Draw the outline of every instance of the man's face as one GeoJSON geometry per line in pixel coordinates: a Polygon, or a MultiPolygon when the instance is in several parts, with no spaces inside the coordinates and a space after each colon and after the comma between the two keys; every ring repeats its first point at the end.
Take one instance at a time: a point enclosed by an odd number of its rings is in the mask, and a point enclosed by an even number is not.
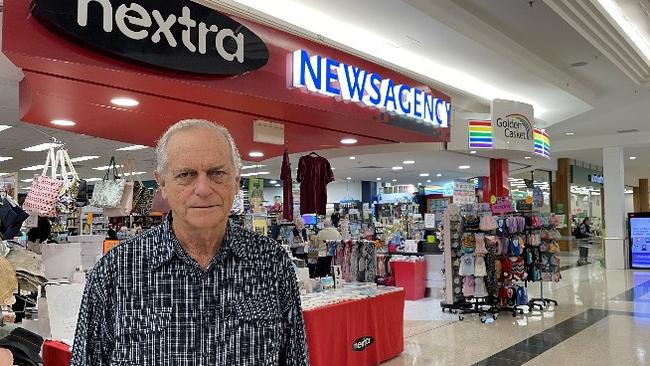
{"type": "Polygon", "coordinates": [[[167,145],[167,163],[162,172],[156,172],[155,175],[163,195],[167,200],[172,210],[175,221],[179,220],[187,226],[196,229],[214,229],[226,223],[235,197],[239,190],[239,173],[234,166],[230,147],[226,139],[219,132],[204,128],[192,128],[178,132],[172,136],[167,145]]]}

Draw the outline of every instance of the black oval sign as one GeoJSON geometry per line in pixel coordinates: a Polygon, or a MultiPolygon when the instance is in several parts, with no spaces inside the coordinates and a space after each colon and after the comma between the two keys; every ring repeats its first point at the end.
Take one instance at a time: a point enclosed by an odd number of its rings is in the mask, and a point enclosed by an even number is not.
{"type": "Polygon", "coordinates": [[[374,343],[374,338],[369,336],[365,336],[354,341],[353,345],[352,346],[353,351],[358,352],[365,350],[367,348],[374,343]]]}
{"type": "Polygon", "coordinates": [[[214,10],[188,0],[176,1],[146,0],[33,0],[32,13],[39,22],[50,29],[84,46],[121,58],[176,71],[213,75],[236,75],[261,68],[267,63],[269,55],[266,45],[255,33],[233,19],[214,10]]]}

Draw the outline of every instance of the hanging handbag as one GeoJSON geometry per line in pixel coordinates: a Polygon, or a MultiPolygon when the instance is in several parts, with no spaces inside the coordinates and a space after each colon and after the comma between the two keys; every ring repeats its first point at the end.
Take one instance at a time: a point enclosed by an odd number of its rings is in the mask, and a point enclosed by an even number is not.
{"type": "Polygon", "coordinates": [[[77,210],[76,200],[79,193],[78,185],[79,183],[79,178],[66,150],[61,149],[56,152],[57,156],[57,163],[60,167],[60,173],[63,183],[57,206],[57,212],[60,214],[68,214],[77,210]]]}
{"type": "MultiPolygon", "coordinates": [[[[133,197],[132,214],[143,216],[148,216],[151,207],[152,201],[152,196],[149,190],[143,183],[139,178],[133,178],[134,180],[133,197]]],[[[135,161],[134,159],[127,159],[125,162],[125,169],[130,168],[132,173],[131,177],[135,177],[134,171],[136,170],[135,161]]]]}
{"type": "Polygon", "coordinates": [[[33,213],[43,217],[57,217],[57,204],[59,200],[59,196],[63,185],[63,180],[56,179],[56,156],[54,149],[50,149],[48,153],[45,165],[43,171],[40,175],[35,176],[23,205],[23,209],[27,212],[33,213]],[[51,176],[47,175],[48,168],[51,169],[51,176]]]}
{"type": "Polygon", "coordinates": [[[76,199],[76,203],[77,207],[82,207],[87,206],[90,202],[88,198],[88,186],[86,180],[80,179],[79,178],[78,185],[78,193],[76,199]]]}
{"type": "MultiPolygon", "coordinates": [[[[119,204],[115,207],[109,208],[105,208],[104,211],[105,216],[110,217],[129,217],[133,208],[134,194],[134,181],[126,181],[124,184],[124,189],[123,189],[119,204]]],[[[130,161],[125,161],[124,165],[125,169],[122,171],[130,170],[130,177],[134,177],[134,162],[129,160],[130,161]]],[[[126,176],[123,173],[122,176],[126,176]]]]}
{"type": "Polygon", "coordinates": [[[104,180],[96,183],[94,189],[91,202],[93,206],[100,208],[115,208],[119,207],[124,193],[126,181],[124,179],[120,179],[115,162],[115,158],[111,157],[110,163],[105,175],[104,180]]]}

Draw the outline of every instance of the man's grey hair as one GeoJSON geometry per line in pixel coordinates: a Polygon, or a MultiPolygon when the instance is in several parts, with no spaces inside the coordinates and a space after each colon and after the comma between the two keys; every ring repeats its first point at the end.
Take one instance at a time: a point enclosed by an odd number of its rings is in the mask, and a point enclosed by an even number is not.
{"type": "Polygon", "coordinates": [[[232,160],[236,170],[236,175],[241,172],[242,165],[241,156],[232,136],[224,126],[207,120],[197,119],[185,119],[187,120],[182,120],[169,127],[159,140],[156,149],[157,169],[160,173],[166,168],[167,160],[167,149],[169,141],[174,134],[181,131],[194,128],[202,128],[215,131],[221,134],[226,140],[230,146],[232,160]]]}
{"type": "Polygon", "coordinates": [[[333,226],[332,220],[329,218],[327,218],[323,220],[323,226],[324,228],[328,228],[333,226]]]}

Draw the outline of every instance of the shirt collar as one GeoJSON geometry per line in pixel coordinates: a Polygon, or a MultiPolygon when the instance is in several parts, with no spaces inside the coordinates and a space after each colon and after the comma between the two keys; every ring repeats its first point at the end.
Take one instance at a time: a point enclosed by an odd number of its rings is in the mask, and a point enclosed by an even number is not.
{"type": "MultiPolygon", "coordinates": [[[[162,241],[153,247],[151,259],[152,261],[151,265],[152,269],[156,269],[176,257],[187,256],[174,232],[172,224],[173,221],[172,212],[170,212],[159,228],[162,241]]],[[[226,232],[219,252],[216,257],[228,258],[231,254],[243,259],[247,254],[246,247],[242,240],[238,240],[239,236],[239,228],[229,220],[227,226],[226,232]]]]}

